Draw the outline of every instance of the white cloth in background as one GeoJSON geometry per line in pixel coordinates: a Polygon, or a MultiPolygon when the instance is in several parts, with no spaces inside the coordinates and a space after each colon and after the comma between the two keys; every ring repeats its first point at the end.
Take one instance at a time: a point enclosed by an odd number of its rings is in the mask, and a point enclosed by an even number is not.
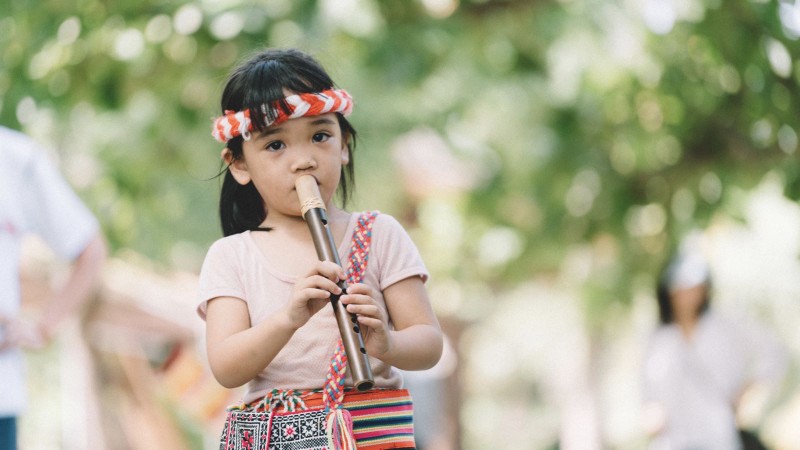
{"type": "MultiPolygon", "coordinates": [[[[23,134],[0,126],[0,314],[15,318],[20,312],[20,252],[23,239],[27,234],[35,234],[42,238],[57,256],[69,260],[75,259],[96,235],[99,227],[95,218],[65,181],[36,142],[23,134]]],[[[26,405],[24,365],[22,350],[14,349],[0,352],[0,417],[20,415],[26,405]]]]}
{"type": "Polygon", "coordinates": [[[770,331],[751,323],[730,320],[712,312],[701,315],[694,334],[688,341],[675,323],[661,326],[651,336],[646,350],[643,371],[644,401],[660,403],[666,416],[665,430],[651,442],[651,449],[688,450],[731,450],[741,448],[735,421],[734,404],[747,386],[754,382],[777,383],[786,371],[787,357],[782,346],[770,331]]]}

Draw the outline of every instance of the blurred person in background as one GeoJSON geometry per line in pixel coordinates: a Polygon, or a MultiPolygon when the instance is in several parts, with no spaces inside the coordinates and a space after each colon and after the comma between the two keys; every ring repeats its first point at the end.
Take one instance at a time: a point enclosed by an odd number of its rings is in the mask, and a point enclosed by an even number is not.
{"type": "Polygon", "coordinates": [[[744,398],[757,399],[764,405],[771,391],[778,387],[786,371],[788,354],[772,332],[749,320],[735,320],[713,310],[710,305],[712,291],[709,266],[697,240],[689,239],[669,262],[658,280],[657,291],[660,323],[647,344],[643,367],[644,423],[651,449],[698,450],[723,450],[764,448],[754,433],[743,431],[737,424],[737,417],[744,398]]]}
{"type": "Polygon", "coordinates": [[[13,450],[17,448],[17,417],[25,411],[27,401],[23,349],[41,349],[48,344],[61,322],[75,312],[89,297],[98,278],[106,256],[106,247],[97,221],[48,159],[46,154],[34,140],[19,132],[0,126],[0,237],[0,449],[13,450]],[[51,297],[34,317],[23,318],[21,314],[20,261],[23,238],[31,234],[38,235],[57,256],[71,263],[71,270],[67,279],[55,289],[51,297]]]}

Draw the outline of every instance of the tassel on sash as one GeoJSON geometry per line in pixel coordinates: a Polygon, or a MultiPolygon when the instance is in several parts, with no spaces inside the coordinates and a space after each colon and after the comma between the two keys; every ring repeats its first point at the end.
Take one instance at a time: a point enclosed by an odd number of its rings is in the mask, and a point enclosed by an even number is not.
{"type": "Polygon", "coordinates": [[[331,450],[356,450],[356,446],[353,428],[352,418],[350,412],[345,409],[339,408],[330,411],[326,419],[326,432],[328,440],[328,445],[331,450]]]}

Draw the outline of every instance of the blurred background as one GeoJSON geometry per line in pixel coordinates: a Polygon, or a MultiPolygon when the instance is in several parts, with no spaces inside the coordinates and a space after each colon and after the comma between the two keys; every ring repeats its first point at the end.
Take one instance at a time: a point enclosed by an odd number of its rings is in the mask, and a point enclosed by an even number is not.
{"type": "MultiPolygon", "coordinates": [[[[800,3],[774,0],[262,0],[180,1],[166,0],[4,0],[0,12],[0,123],[28,133],[53,150],[51,156],[100,221],[113,251],[97,295],[83,316],[63,328],[55,343],[42,352],[28,354],[31,407],[21,422],[22,448],[209,449],[216,445],[227,405],[237,402],[239,392],[222,389],[210,375],[204,357],[203,324],[194,312],[197,273],[209,245],[222,234],[216,217],[221,147],[209,135],[225,76],[236,63],[264,46],[297,47],[314,55],[357,103],[351,120],[361,137],[354,155],[357,188],[350,210],[375,209],[394,215],[408,228],[432,273],[428,291],[449,340],[444,359],[434,370],[406,375],[419,404],[417,422],[421,449],[635,449],[647,446],[641,424],[640,369],[645,340],[657,323],[655,280],[670,251],[690,232],[702,233],[711,259],[716,309],[760,321],[778,335],[791,354],[789,371],[776,396],[747,420],[774,449],[800,448],[800,156],[798,149],[800,90],[800,3]]],[[[64,270],[40,242],[30,241],[23,257],[25,303],[36,305],[64,270]]]]}

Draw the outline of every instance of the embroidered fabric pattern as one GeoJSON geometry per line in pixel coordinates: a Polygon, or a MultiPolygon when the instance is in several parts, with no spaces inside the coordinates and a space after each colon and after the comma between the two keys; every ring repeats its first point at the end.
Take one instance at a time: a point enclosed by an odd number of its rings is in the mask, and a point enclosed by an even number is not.
{"type": "Polygon", "coordinates": [[[291,413],[274,415],[272,420],[269,450],[292,449],[328,450],[328,441],[325,430],[325,416],[317,411],[302,411],[291,413]]]}
{"type": "MultiPolygon", "coordinates": [[[[276,125],[291,119],[306,116],[315,116],[333,112],[337,112],[346,117],[352,113],[353,105],[352,97],[345,90],[337,89],[330,89],[317,93],[306,93],[290,95],[285,98],[285,103],[290,111],[288,113],[276,102],[269,106],[271,114],[267,115],[267,105],[262,105],[260,113],[264,115],[266,126],[276,125]],[[268,117],[275,117],[271,122],[268,117]]],[[[251,118],[253,111],[249,110],[235,111],[227,110],[224,115],[214,120],[212,131],[212,136],[218,141],[224,143],[238,136],[242,136],[245,141],[250,140],[254,128],[251,118]]]]}
{"type": "Polygon", "coordinates": [[[320,410],[310,410],[282,413],[278,414],[270,412],[235,411],[227,423],[224,431],[220,450],[278,450],[293,449],[316,450],[329,450],[325,427],[325,414],[320,410]]]}

